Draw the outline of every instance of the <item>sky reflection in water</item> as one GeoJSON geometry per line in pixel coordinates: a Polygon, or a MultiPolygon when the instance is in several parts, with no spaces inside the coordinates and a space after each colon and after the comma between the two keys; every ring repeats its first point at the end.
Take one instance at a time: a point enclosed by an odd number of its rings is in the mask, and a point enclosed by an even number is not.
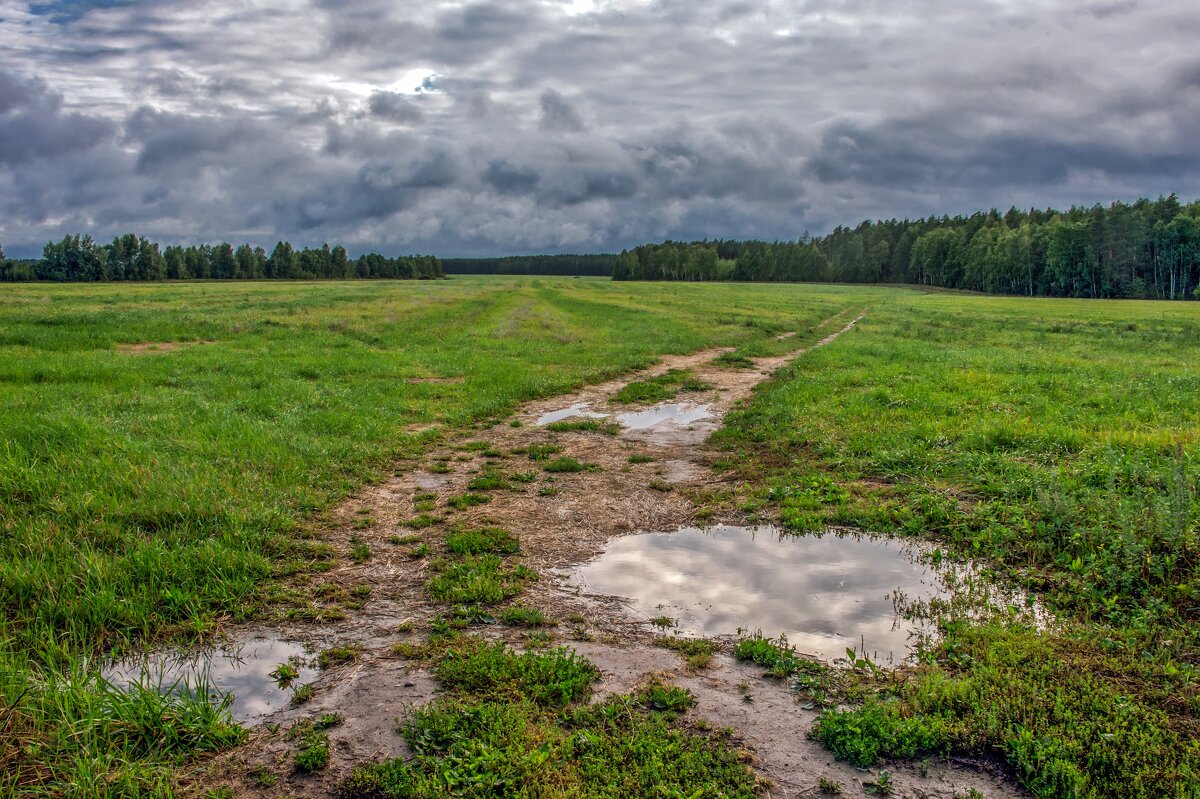
{"type": "Polygon", "coordinates": [[[145,658],[132,659],[112,664],[104,670],[104,678],[117,685],[128,685],[143,679],[151,685],[167,691],[181,681],[194,688],[203,678],[221,693],[233,693],[232,714],[236,721],[251,723],[289,704],[292,687],[311,681],[317,672],[308,666],[304,648],[301,644],[270,637],[249,638],[236,646],[181,653],[177,651],[156,652],[145,658]],[[271,675],[272,671],[291,659],[300,669],[300,677],[282,688],[271,675]]]}
{"type": "Polygon", "coordinates": [[[822,536],[780,536],[777,528],[718,526],[704,529],[686,528],[674,533],[646,533],[613,539],[602,555],[577,569],[572,576],[586,591],[629,598],[634,612],[651,619],[664,614],[676,620],[681,635],[734,635],[739,628],[775,636],[784,632],[800,651],[830,659],[844,656],[847,647],[859,648],[864,640],[867,654],[882,663],[903,662],[912,631],[929,628],[897,617],[892,596],[897,589],[910,600],[948,595],[936,570],[913,561],[910,549],[891,539],[828,533],[822,536]]]}

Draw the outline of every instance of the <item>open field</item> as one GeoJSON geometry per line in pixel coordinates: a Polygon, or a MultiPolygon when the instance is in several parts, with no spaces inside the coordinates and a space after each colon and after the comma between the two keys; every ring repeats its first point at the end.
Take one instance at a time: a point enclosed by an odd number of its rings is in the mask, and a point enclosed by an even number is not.
{"type": "MultiPolygon", "coordinates": [[[[0,633],[0,791],[21,795],[216,795],[227,776],[231,795],[446,795],[631,795],[659,783],[688,796],[755,796],[770,778],[781,796],[857,779],[854,767],[888,767],[904,793],[1014,795],[1018,783],[1040,796],[1196,796],[1200,786],[1196,457],[1200,454],[1200,321],[1191,305],[1003,299],[869,287],[662,284],[531,278],[458,278],[447,282],[126,286],[20,286],[0,294],[0,633]],[[951,619],[914,665],[894,672],[859,663],[836,669],[768,644],[666,640],[618,608],[570,593],[558,572],[594,555],[612,535],[715,522],[775,521],[799,534],[837,524],[931,541],[949,556],[972,556],[1037,593],[1056,620],[1041,628],[1021,614],[951,619]],[[201,700],[116,689],[94,679],[97,653],[246,632],[254,625],[324,649],[323,671],[306,696],[249,735],[201,700]],[[702,400],[713,416],[665,436],[613,424],[620,412],[702,400]],[[1004,765],[1007,783],[942,764],[940,789],[924,788],[921,760],[955,754],[1004,765]],[[580,403],[599,412],[540,426],[541,415],[580,403]],[[805,733],[815,723],[818,737],[845,762],[835,767],[805,733]],[[394,717],[444,690],[396,732],[394,717]],[[816,764],[808,770],[786,765],[773,749],[816,764]],[[763,666],[787,679],[759,681],[763,666]]],[[[889,791],[888,776],[872,773],[873,789],[889,791]]]]}

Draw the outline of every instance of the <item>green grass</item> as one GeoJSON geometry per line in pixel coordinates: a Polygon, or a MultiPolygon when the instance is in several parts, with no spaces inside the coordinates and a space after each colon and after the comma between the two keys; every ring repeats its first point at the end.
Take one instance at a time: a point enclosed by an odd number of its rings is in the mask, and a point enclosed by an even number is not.
{"type": "Polygon", "coordinates": [[[550,456],[564,451],[562,445],[548,444],[531,444],[527,449],[527,455],[530,460],[537,461],[549,460],[550,456]]]}
{"type": "Polygon", "coordinates": [[[621,428],[618,423],[591,418],[583,418],[579,419],[570,419],[553,422],[546,425],[546,429],[553,432],[598,432],[612,436],[617,435],[621,428]]]}
{"type": "Polygon", "coordinates": [[[687,796],[750,799],[755,796],[755,777],[732,746],[718,737],[690,732],[672,722],[694,702],[688,692],[656,681],[633,695],[615,696],[596,704],[584,704],[599,673],[592,664],[567,649],[519,654],[500,644],[469,643],[444,653],[435,670],[447,694],[425,707],[414,710],[399,728],[415,757],[360,766],[342,786],[342,795],[380,799],[456,796],[571,797],[687,796]]]}
{"type": "Polygon", "coordinates": [[[797,653],[794,646],[788,643],[786,636],[782,635],[777,639],[766,638],[759,631],[750,636],[739,638],[734,649],[734,654],[737,659],[752,662],[767,669],[768,674],[775,677],[785,678],[797,673],[816,674],[823,670],[822,666],[815,661],[801,657],[797,653]]]}
{"type": "Polygon", "coordinates": [[[852,692],[862,707],[826,713],[817,732],[840,756],[862,763],[881,757],[950,750],[994,754],[1007,761],[1035,795],[1047,797],[1193,797],[1200,782],[1200,570],[1197,409],[1200,405],[1200,321],[1193,307],[1136,302],[1047,301],[904,293],[879,306],[835,344],[809,352],[759,392],[717,435],[732,464],[787,527],[801,532],[840,523],[932,540],[946,550],[982,559],[1037,592],[1061,622],[1051,631],[1002,622],[950,624],[941,641],[921,651],[921,664],[898,684],[864,675],[852,692]]]}
{"type": "Polygon", "coordinates": [[[660,402],[674,397],[682,392],[696,392],[708,390],[713,387],[694,377],[690,370],[671,369],[663,374],[644,380],[629,382],[619,390],[613,398],[615,402],[623,404],[646,404],[660,402]]]}
{"type": "Polygon", "coordinates": [[[447,550],[459,554],[513,554],[520,551],[519,541],[509,532],[501,528],[490,527],[486,528],[456,530],[446,537],[447,550]]]}
{"type": "Polygon", "coordinates": [[[508,568],[497,555],[489,554],[476,557],[471,555],[464,556],[462,560],[444,565],[441,572],[431,579],[428,584],[429,593],[436,599],[449,604],[463,605],[484,604],[496,604],[519,593],[526,579],[519,567],[515,569],[508,568]]]}

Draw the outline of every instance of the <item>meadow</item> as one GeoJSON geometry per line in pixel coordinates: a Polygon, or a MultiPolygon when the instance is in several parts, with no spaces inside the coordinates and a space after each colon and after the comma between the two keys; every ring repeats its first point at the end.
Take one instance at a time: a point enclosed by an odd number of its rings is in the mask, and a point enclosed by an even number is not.
{"type": "Polygon", "coordinates": [[[179,720],[184,729],[163,733],[154,707],[127,707],[122,697],[94,678],[99,655],[163,640],[207,640],[225,624],[261,613],[271,597],[272,579],[327,567],[327,550],[306,537],[313,520],[347,494],[387,473],[398,458],[418,453],[445,432],[501,415],[522,402],[646,365],[657,355],[720,345],[748,345],[782,331],[807,327],[856,301],[857,294],[839,289],[621,286],[598,280],[489,279],[473,277],[433,282],[190,284],[147,286],[26,285],[6,287],[0,298],[0,659],[0,788],[55,792],[69,781],[85,796],[87,785],[118,785],[131,794],[168,790],[160,769],[145,766],[228,739],[228,731],[202,711],[179,720]],[[176,739],[167,748],[130,741],[134,739],[176,739]]]}
{"type": "MultiPolygon", "coordinates": [[[[1196,469],[1200,448],[1200,316],[1190,304],[997,298],[881,287],[619,283],[588,279],[460,277],[432,282],[12,286],[0,297],[0,795],[171,795],[171,766],[190,754],[230,747],[245,734],[206,702],[117,690],[96,679],[97,656],[157,642],[207,640],[231,623],[269,613],[275,584],[293,574],[325,568],[330,554],[311,533],[324,511],[451,433],[504,416],[520,404],[645,366],[656,356],[727,345],[730,361],[783,351],[778,334],[795,330],[814,340],[816,323],[842,311],[868,314],[835,344],[810,352],[762,387],[716,437],[723,470],[740,478],[739,506],[802,533],[838,523],[931,540],[955,555],[972,556],[1037,592],[1057,618],[1052,626],[957,622],[901,677],[855,671],[829,685],[848,705],[824,714],[815,733],[840,757],[868,767],[885,757],[959,752],[994,756],[1039,797],[1196,796],[1200,782],[1200,697],[1195,670],[1200,655],[1196,469]]],[[[445,729],[458,701],[479,700],[488,714],[519,714],[521,725],[550,729],[555,751],[576,740],[557,728],[591,724],[693,753],[683,786],[707,773],[732,796],[752,789],[720,750],[675,738],[668,718],[629,716],[630,696],[564,719],[537,704],[538,686],[521,686],[507,710],[487,690],[460,687],[408,729],[445,729]]],[[[381,768],[356,777],[383,796],[421,775],[381,768]]],[[[413,768],[438,772],[447,752],[434,745],[413,768]]],[[[479,661],[504,672],[514,655],[500,651],[479,661]]],[[[598,742],[601,752],[620,749],[622,733],[598,742]]]]}
{"type": "Polygon", "coordinates": [[[1056,616],[1052,625],[955,622],[905,678],[843,687],[863,708],[826,714],[816,733],[839,754],[866,767],[882,757],[929,751],[984,751],[1000,756],[1036,795],[1060,797],[1192,797],[1200,793],[1200,546],[1197,480],[1200,452],[1200,318],[1193,307],[1138,302],[1002,299],[906,292],[875,306],[852,334],[799,360],[764,388],[745,411],[730,417],[717,438],[731,456],[727,466],[759,486],[757,497],[797,533],[840,524],[932,540],[950,553],[975,558],[1033,590],[1056,616]],[[832,484],[845,488],[828,501],[788,488],[832,484]]]}

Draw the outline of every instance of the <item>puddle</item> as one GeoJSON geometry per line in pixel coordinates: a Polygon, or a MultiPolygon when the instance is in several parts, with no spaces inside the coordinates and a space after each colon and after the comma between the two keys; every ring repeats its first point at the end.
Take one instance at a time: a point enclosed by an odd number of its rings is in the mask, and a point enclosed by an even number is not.
{"type": "Polygon", "coordinates": [[[618,414],[617,419],[628,430],[640,430],[666,423],[671,423],[683,426],[712,417],[708,404],[694,405],[677,403],[659,405],[643,410],[618,414]]]}
{"type": "Polygon", "coordinates": [[[908,602],[950,597],[943,578],[935,569],[915,561],[912,549],[895,540],[856,535],[780,536],[776,528],[720,526],[709,528],[683,528],[677,532],[630,535],[612,540],[601,555],[572,572],[572,581],[588,592],[631,599],[631,610],[647,619],[665,615],[675,620],[679,634],[717,636],[759,629],[771,637],[784,632],[799,651],[830,660],[844,656],[849,646],[864,651],[877,663],[901,663],[905,658],[912,633],[933,633],[933,625],[901,618],[896,611],[897,596],[908,602]]]}
{"type": "Polygon", "coordinates": [[[194,686],[205,679],[219,694],[233,694],[231,709],[234,719],[244,724],[253,725],[267,715],[289,705],[292,687],[314,680],[317,670],[309,665],[304,647],[299,643],[266,637],[253,637],[234,646],[191,652],[158,652],[146,657],[117,662],[104,669],[103,677],[116,685],[129,685],[142,680],[163,690],[170,690],[175,686],[194,686]],[[291,662],[299,668],[299,677],[282,688],[271,674],[281,663],[291,662]]]}
{"type": "Polygon", "coordinates": [[[544,425],[574,417],[604,418],[606,414],[597,412],[590,410],[591,403],[578,403],[567,408],[546,413],[539,417],[536,421],[537,426],[544,425]]]}

